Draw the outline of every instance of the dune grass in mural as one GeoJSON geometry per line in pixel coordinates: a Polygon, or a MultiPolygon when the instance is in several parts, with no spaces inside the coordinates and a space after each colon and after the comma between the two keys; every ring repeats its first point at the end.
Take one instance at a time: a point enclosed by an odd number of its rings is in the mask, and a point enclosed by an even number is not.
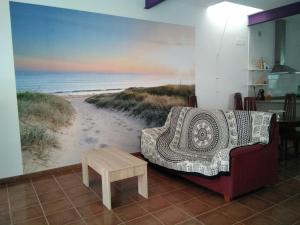
{"type": "Polygon", "coordinates": [[[56,137],[53,132],[57,131],[60,127],[69,125],[74,113],[74,109],[70,103],[61,97],[49,94],[39,93],[26,92],[22,93],[17,93],[20,129],[22,148],[23,151],[30,151],[40,157],[45,157],[45,149],[53,147],[60,147],[56,137]]]}
{"type": "Polygon", "coordinates": [[[130,88],[120,93],[114,94],[104,94],[96,95],[86,99],[87,102],[94,104],[98,107],[109,108],[125,111],[129,111],[131,115],[136,116],[140,118],[145,120],[148,125],[156,125],[160,126],[164,124],[165,121],[171,107],[174,106],[182,106],[186,105],[187,97],[194,94],[194,85],[165,85],[165,86],[145,88],[130,88]]]}

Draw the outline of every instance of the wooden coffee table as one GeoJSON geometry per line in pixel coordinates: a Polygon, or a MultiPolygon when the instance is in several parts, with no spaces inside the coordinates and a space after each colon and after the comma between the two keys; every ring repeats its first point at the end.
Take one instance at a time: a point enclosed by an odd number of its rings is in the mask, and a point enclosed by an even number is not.
{"type": "Polygon", "coordinates": [[[111,182],[120,180],[136,176],[138,176],[138,190],[139,194],[148,199],[147,169],[147,162],[136,157],[124,151],[114,148],[106,148],[99,150],[93,150],[83,153],[82,162],[82,169],[83,183],[87,186],[89,186],[89,182],[88,167],[89,166],[101,175],[102,181],[102,200],[104,205],[109,209],[111,209],[111,182]]]}

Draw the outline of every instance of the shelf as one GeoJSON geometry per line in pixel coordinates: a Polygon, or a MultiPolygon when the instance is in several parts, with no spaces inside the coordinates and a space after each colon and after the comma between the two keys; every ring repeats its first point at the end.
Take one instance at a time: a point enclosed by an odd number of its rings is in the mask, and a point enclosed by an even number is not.
{"type": "Polygon", "coordinates": [[[268,86],[268,84],[248,84],[248,86],[268,86]]]}
{"type": "Polygon", "coordinates": [[[248,69],[248,71],[257,72],[255,71],[261,72],[259,71],[264,72],[269,72],[272,70],[270,69],[267,70],[263,69],[248,69]]]}

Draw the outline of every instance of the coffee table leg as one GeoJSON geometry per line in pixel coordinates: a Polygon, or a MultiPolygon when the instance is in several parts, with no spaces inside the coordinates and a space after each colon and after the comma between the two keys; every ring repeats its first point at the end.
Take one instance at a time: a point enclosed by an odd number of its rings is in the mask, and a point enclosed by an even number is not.
{"type": "Polygon", "coordinates": [[[87,160],[84,156],[83,158],[82,161],[82,174],[83,182],[88,188],[89,186],[89,180],[88,167],[87,160]]]}
{"type": "Polygon", "coordinates": [[[110,210],[111,210],[111,187],[109,175],[108,173],[104,173],[102,176],[102,200],[104,205],[110,210]]]}
{"type": "Polygon", "coordinates": [[[138,177],[138,190],[139,194],[146,198],[148,198],[148,189],[147,174],[147,168],[146,166],[144,174],[139,176],[138,177]]]}

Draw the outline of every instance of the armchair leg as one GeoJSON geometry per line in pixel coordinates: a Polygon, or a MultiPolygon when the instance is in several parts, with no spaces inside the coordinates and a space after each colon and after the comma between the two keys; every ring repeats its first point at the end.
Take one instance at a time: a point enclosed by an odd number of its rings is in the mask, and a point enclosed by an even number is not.
{"type": "Polygon", "coordinates": [[[227,203],[231,201],[231,197],[227,195],[224,194],[223,197],[224,195],[224,201],[227,203]]]}

